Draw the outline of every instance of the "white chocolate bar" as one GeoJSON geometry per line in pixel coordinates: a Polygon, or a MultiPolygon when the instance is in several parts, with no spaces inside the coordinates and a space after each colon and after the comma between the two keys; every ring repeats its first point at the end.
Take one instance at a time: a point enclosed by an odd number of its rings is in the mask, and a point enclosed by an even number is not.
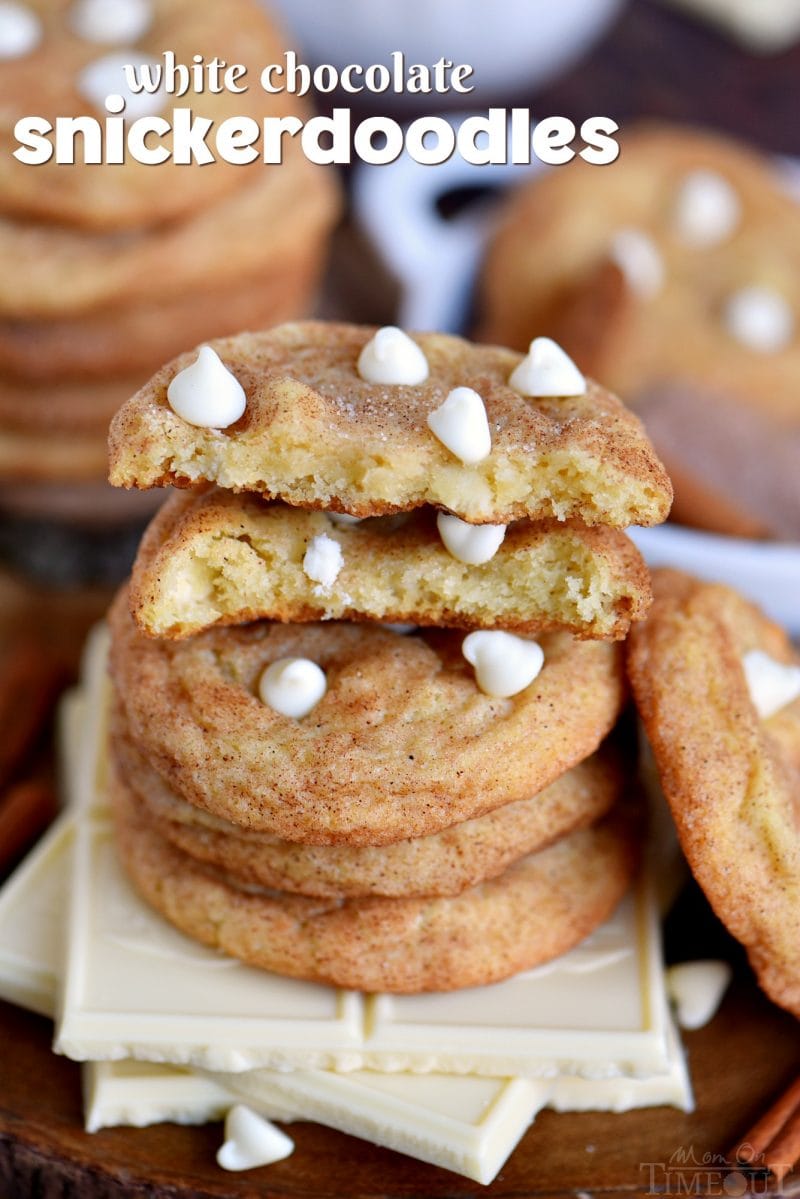
{"type": "MultiPolygon", "coordinates": [[[[671,1030],[670,1068],[667,1074],[641,1078],[584,1079],[573,1076],[536,1080],[359,1072],[342,1075],[320,1071],[281,1072],[266,1070],[207,1077],[169,1066],[130,1060],[84,1064],[85,1121],[88,1132],[123,1123],[139,1127],[164,1120],[190,1124],[219,1119],[236,1098],[243,1098],[263,1114],[279,1120],[312,1119],[489,1183],[539,1109],[622,1111],[641,1106],[667,1104],[690,1109],[691,1093],[682,1052],[671,1030]]],[[[59,828],[44,839],[0,895],[0,995],[43,1012],[52,1010],[57,972],[57,930],[68,871],[68,855],[74,825],[64,817],[59,828]],[[30,973],[45,981],[37,993],[19,985],[30,973]],[[20,962],[17,943],[27,946],[27,955],[15,980],[13,965],[20,962]]]]}
{"type": "Polygon", "coordinates": [[[0,998],[52,1018],[55,1011],[60,969],[60,946],[69,882],[68,859],[74,837],[75,819],[71,812],[64,812],[52,825],[0,890],[0,998]]]}
{"type": "MultiPolygon", "coordinates": [[[[546,1105],[561,1110],[598,1109],[620,1111],[640,1106],[667,1104],[690,1109],[691,1091],[681,1049],[672,1033],[669,1072],[651,1077],[590,1080],[574,1077],[534,1080],[398,1073],[385,1075],[361,1071],[343,1075],[320,1071],[282,1072],[267,1070],[205,1076],[171,1066],[130,1060],[84,1063],[83,1073],[86,1131],[123,1124],[140,1127],[163,1120],[191,1124],[220,1119],[235,1100],[243,1098],[264,1115],[278,1120],[311,1119],[458,1172],[483,1183],[490,1182],[538,1111],[546,1105]]],[[[29,856],[0,894],[0,996],[49,1015],[53,1011],[58,971],[58,931],[69,874],[69,856],[76,818],[66,814],[29,856]]]]}
{"type": "Polygon", "coordinates": [[[548,1077],[564,1071],[592,1077],[662,1073],[668,1069],[667,1010],[654,905],[644,890],[625,899],[612,919],[576,949],[553,962],[494,986],[444,994],[409,996],[368,996],[290,979],[251,968],[186,938],[137,896],[117,862],[109,820],[86,813],[76,832],[68,942],[69,950],[56,1046],[75,1060],[137,1058],[234,1072],[265,1066],[280,1068],[415,1070],[548,1077]]]}
{"type": "Polygon", "coordinates": [[[476,1076],[388,1074],[360,1071],[345,1075],[322,1071],[279,1072],[260,1070],[235,1075],[213,1076],[217,1081],[225,1077],[237,1097],[261,1112],[267,1110],[278,1100],[296,1105],[308,1119],[457,1172],[482,1183],[490,1183],[537,1114],[548,1103],[550,1082],[543,1080],[484,1078],[476,1076]]]}
{"type": "Polygon", "coordinates": [[[647,1106],[671,1105],[690,1111],[692,1107],[691,1087],[675,1027],[669,1024],[670,1064],[668,1074],[639,1078],[588,1079],[569,1074],[547,1079],[502,1079],[465,1075],[356,1072],[342,1075],[327,1071],[261,1071],[211,1076],[250,1105],[266,1113],[279,1101],[303,1112],[304,1117],[463,1174],[484,1184],[491,1181],[538,1112],[547,1106],[561,1112],[595,1110],[620,1112],[647,1106]]]}

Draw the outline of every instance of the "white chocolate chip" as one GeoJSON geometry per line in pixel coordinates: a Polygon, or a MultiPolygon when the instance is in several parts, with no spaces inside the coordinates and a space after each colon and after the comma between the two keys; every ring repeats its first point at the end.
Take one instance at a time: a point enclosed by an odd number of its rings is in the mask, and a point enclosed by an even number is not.
{"type": "Polygon", "coordinates": [[[262,701],[274,710],[287,717],[300,718],[305,716],[316,706],[326,693],[327,687],[326,675],[320,667],[309,659],[289,657],[277,660],[265,669],[259,681],[259,694],[262,701]]]}
{"type": "Polygon", "coordinates": [[[464,564],[476,566],[487,563],[494,557],[503,541],[506,530],[506,525],[472,525],[453,515],[441,512],[437,516],[437,527],[444,546],[451,556],[464,564]]]}
{"type": "Polygon", "coordinates": [[[682,1029],[694,1030],[703,1027],[713,1018],[732,977],[731,965],[723,961],[703,960],[684,963],[670,967],[666,973],[667,991],[676,1008],[677,1021],[682,1029]]]}
{"type": "Polygon", "coordinates": [[[485,459],[491,451],[491,438],[486,411],[482,398],[472,388],[458,387],[450,391],[442,405],[429,414],[427,421],[429,428],[441,443],[466,465],[473,465],[485,459]]]}
{"type": "Polygon", "coordinates": [[[134,66],[149,65],[153,70],[159,66],[155,59],[136,49],[111,53],[88,64],[78,75],[76,83],[79,92],[98,110],[104,110],[107,96],[121,96],[125,102],[125,116],[131,120],[161,112],[165,103],[165,93],[160,88],[153,92],[146,91],[134,92],[129,88],[124,67],[129,64],[134,66]]]}
{"type": "Polygon", "coordinates": [[[738,341],[749,349],[762,353],[770,353],[782,350],[789,344],[794,335],[795,321],[792,311],[785,299],[772,289],[755,285],[743,288],[730,297],[724,308],[723,319],[728,332],[738,341]]]}
{"type": "Polygon", "coordinates": [[[618,266],[632,292],[640,298],[645,300],[653,298],[662,288],[664,281],[664,266],[662,258],[653,240],[644,232],[635,228],[627,227],[618,230],[612,237],[609,251],[611,260],[618,266]]]}
{"type": "Polygon", "coordinates": [[[751,650],[743,656],[742,663],[749,692],[757,712],[762,719],[767,719],[792,702],[800,695],[800,667],[779,662],[760,650],[751,650]]]}
{"type": "Polygon", "coordinates": [[[467,661],[474,667],[478,686],[485,694],[498,698],[507,698],[517,694],[529,686],[539,674],[544,663],[544,654],[538,643],[500,630],[481,630],[468,634],[462,644],[462,652],[467,661]]]}
{"type": "Polygon", "coordinates": [[[737,193],[728,181],[716,172],[704,169],[698,169],[686,174],[677,196],[674,215],[676,232],[687,245],[702,248],[713,246],[725,241],[732,235],[739,223],[741,212],[741,204],[737,193]]]}
{"type": "Polygon", "coordinates": [[[522,395],[538,397],[566,397],[586,394],[586,380],[573,361],[559,345],[548,337],[538,337],[530,343],[528,353],[511,374],[508,384],[522,395]]]}
{"type": "Polygon", "coordinates": [[[69,22],[74,32],[85,41],[101,44],[133,44],[144,35],[152,23],[153,15],[151,0],[76,0],[70,11],[69,22]]]}
{"type": "Polygon", "coordinates": [[[423,351],[404,331],[394,326],[387,326],[378,330],[362,349],[357,365],[358,373],[365,381],[376,384],[409,385],[421,384],[428,377],[429,366],[423,351]]]}
{"type": "Polygon", "coordinates": [[[241,417],[246,407],[246,395],[240,383],[211,347],[206,345],[201,348],[194,363],[178,373],[169,384],[167,396],[170,405],[176,414],[193,426],[217,429],[227,428],[241,417]]]}
{"type": "Polygon", "coordinates": [[[316,536],[312,539],[307,548],[303,560],[303,570],[307,577],[320,585],[325,590],[329,590],[338,576],[343,566],[343,556],[341,547],[336,540],[324,533],[316,536]]]}
{"type": "Polygon", "coordinates": [[[41,24],[37,15],[25,5],[11,2],[0,3],[0,60],[8,60],[23,57],[29,53],[40,43],[42,35],[41,24]]]}
{"type": "Polygon", "coordinates": [[[238,1104],[230,1108],[225,1119],[225,1140],[217,1154],[217,1163],[221,1168],[231,1171],[240,1171],[268,1165],[284,1159],[294,1151],[294,1142],[273,1124],[245,1105],[238,1104]]]}

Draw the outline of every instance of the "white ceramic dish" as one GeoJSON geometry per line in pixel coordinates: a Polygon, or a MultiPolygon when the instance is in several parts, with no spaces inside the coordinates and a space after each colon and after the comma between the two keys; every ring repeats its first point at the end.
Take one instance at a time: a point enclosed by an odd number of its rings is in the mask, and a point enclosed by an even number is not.
{"type": "MultiPolygon", "coordinates": [[[[492,202],[503,189],[547,168],[540,166],[473,166],[456,157],[438,167],[421,166],[406,154],[389,166],[357,168],[354,181],[354,208],[356,217],[402,288],[397,322],[408,329],[461,332],[466,326],[476,272],[497,206],[492,202]],[[464,189],[476,189],[482,197],[449,220],[439,215],[442,196],[464,189]]],[[[632,531],[634,538],[651,566],[673,565],[710,580],[732,583],[796,636],[800,636],[800,544],[771,543],[724,537],[669,524],[658,528],[632,531]]],[[[797,163],[780,163],[790,189],[800,195],[800,174],[797,163]]]]}

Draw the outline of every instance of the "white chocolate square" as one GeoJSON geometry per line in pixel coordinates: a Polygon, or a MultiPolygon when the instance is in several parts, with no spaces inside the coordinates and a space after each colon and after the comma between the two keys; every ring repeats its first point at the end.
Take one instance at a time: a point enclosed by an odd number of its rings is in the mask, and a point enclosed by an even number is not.
{"type": "Polygon", "coordinates": [[[361,1050],[364,1002],[359,994],[293,980],[254,969],[185,937],[135,895],[117,860],[110,820],[86,814],[77,830],[73,854],[73,882],[67,939],[69,949],[56,1042],[57,1051],[79,1060],[131,1057],[235,1071],[264,1065],[345,1063],[361,1050]]]}

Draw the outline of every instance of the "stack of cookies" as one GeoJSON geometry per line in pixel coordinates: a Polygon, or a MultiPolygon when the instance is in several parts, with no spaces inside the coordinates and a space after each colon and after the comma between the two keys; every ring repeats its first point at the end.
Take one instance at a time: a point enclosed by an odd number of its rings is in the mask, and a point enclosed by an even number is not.
{"type": "Polygon", "coordinates": [[[612,912],[635,870],[638,823],[624,762],[609,740],[626,698],[619,641],[650,604],[649,575],[621,528],[662,521],[670,505],[670,484],[635,418],[546,339],[536,339],[526,356],[448,336],[309,322],[214,342],[167,365],[118,412],[111,429],[111,480],[120,487],[180,486],[146,533],[132,579],[112,607],[112,786],[121,859],[142,896],[187,934],[253,964],[282,974],[371,991],[443,990],[495,981],[566,951],[612,912]]]}
{"type": "MultiPolygon", "coordinates": [[[[105,441],[110,415],[167,358],[199,340],[300,315],[307,309],[323,263],[325,239],[338,210],[334,175],[310,163],[295,140],[286,138],[281,166],[233,165],[219,159],[207,165],[138,161],[127,151],[123,162],[82,163],[83,135],[76,137],[75,164],[50,161],[35,166],[14,158],[16,121],[35,112],[54,126],[57,117],[106,122],[108,94],[126,101],[124,118],[171,116],[173,105],[214,122],[283,115],[301,104],[295,97],[267,95],[258,84],[259,70],[283,56],[283,44],[257,0],[194,0],[50,0],[46,3],[5,5],[0,26],[0,260],[0,482],[104,480],[106,472],[105,441]],[[203,90],[203,94],[130,93],[123,71],[123,63],[159,65],[166,50],[181,64],[216,58],[248,67],[245,92],[203,90]]],[[[166,139],[151,133],[144,144],[155,154],[166,139]]]]}

